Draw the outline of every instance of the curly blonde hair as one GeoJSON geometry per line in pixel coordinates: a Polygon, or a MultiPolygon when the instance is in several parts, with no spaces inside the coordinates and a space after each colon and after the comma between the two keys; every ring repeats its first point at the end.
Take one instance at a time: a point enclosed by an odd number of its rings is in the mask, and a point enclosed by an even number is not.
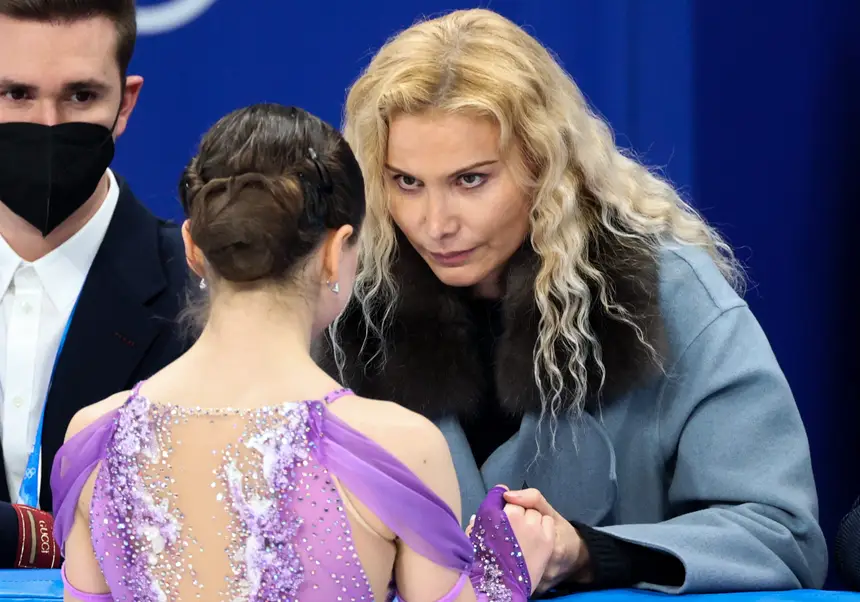
{"type": "MultiPolygon", "coordinates": [[[[600,345],[588,320],[594,296],[608,314],[631,325],[659,363],[659,359],[628,311],[614,301],[612,288],[589,252],[589,246],[598,236],[609,237],[609,244],[628,246],[654,254],[668,239],[705,248],[729,282],[740,290],[744,278],[730,246],[665,181],[617,148],[610,127],[591,111],[578,87],[545,47],[510,20],[486,9],[458,11],[413,25],[387,42],[352,87],[346,101],[344,130],[365,175],[367,210],[355,291],[367,325],[365,336],[383,340],[398,298],[398,285],[390,271],[397,249],[384,172],[389,122],[395,115],[442,111],[489,117],[499,125],[501,149],[508,157],[519,157],[515,170],[532,197],[530,242],[541,261],[533,292],[540,312],[539,335],[534,349],[535,379],[540,391],[543,411],[558,415],[567,374],[575,385],[572,410],[576,413],[583,410],[587,394],[587,361],[591,356],[605,378],[600,345]],[[560,365],[558,348],[567,350],[569,360],[560,365]]],[[[338,360],[337,321],[331,331],[338,360]]]]}

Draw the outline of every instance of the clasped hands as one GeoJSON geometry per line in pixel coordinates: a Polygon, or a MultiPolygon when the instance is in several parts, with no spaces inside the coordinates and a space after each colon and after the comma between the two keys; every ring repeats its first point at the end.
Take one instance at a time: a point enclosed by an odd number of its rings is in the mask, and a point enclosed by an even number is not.
{"type": "MultiPolygon", "coordinates": [[[[533,593],[544,593],[564,581],[571,579],[579,583],[587,583],[592,580],[589,553],[577,530],[555,510],[537,489],[526,489],[515,491],[507,490],[504,495],[506,505],[504,509],[524,555],[532,584],[533,593]]],[[[465,532],[470,533],[474,523],[474,516],[465,532]]]]}

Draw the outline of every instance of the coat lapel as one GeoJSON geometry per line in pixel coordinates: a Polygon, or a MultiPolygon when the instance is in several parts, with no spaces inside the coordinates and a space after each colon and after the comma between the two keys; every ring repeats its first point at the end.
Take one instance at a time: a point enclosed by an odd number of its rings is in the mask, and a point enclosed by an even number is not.
{"type": "Polygon", "coordinates": [[[15,501],[10,496],[6,479],[7,476],[5,470],[5,459],[2,450],[2,446],[0,446],[0,501],[6,500],[15,501]]]}
{"type": "Polygon", "coordinates": [[[537,488],[554,508],[567,519],[591,525],[600,525],[609,517],[617,497],[616,459],[613,444],[605,427],[592,414],[584,413],[578,418],[560,418],[554,440],[547,424],[538,429],[539,417],[533,414],[526,415],[517,434],[493,453],[482,468],[483,482],[490,487],[502,483],[511,488],[537,488]]]}
{"type": "Polygon", "coordinates": [[[445,437],[451,452],[461,494],[461,521],[464,526],[468,524],[470,516],[475,513],[478,507],[485,497],[488,490],[481,473],[476,464],[464,432],[458,420],[454,417],[446,417],[436,422],[445,437]]]}
{"type": "Polygon", "coordinates": [[[579,418],[561,419],[556,430],[554,447],[548,426],[538,429],[539,417],[530,413],[523,418],[519,431],[493,453],[479,471],[459,421],[453,417],[443,418],[436,423],[445,436],[451,451],[461,493],[463,526],[467,524],[471,515],[475,513],[489,490],[496,485],[504,485],[512,489],[537,488],[558,512],[567,519],[591,525],[600,525],[609,518],[617,496],[616,459],[610,436],[606,429],[595,417],[586,413],[579,418]]]}
{"type": "Polygon", "coordinates": [[[525,415],[517,433],[510,439],[493,452],[482,467],[482,474],[487,490],[494,486],[501,484],[513,489],[525,488],[527,481],[526,469],[537,456],[536,422],[531,415],[525,415]]]}
{"type": "Polygon", "coordinates": [[[136,368],[154,339],[167,323],[158,319],[148,307],[148,302],[168,286],[162,267],[159,245],[159,222],[135,198],[125,183],[120,180],[120,197],[111,223],[86,279],[61,353],[58,359],[51,388],[46,403],[42,444],[42,477],[41,498],[43,506],[50,497],[49,476],[54,456],[63,442],[66,428],[74,414],[83,407],[129,387],[136,368]]]}

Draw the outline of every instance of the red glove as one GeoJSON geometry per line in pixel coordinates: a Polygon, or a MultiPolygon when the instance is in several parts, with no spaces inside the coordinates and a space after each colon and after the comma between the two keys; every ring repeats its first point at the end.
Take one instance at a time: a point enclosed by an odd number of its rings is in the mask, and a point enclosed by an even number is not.
{"type": "Polygon", "coordinates": [[[15,561],[15,568],[35,568],[44,569],[59,568],[61,564],[61,557],[53,535],[53,517],[47,512],[27,506],[17,504],[13,506],[18,516],[18,551],[15,561]]]}

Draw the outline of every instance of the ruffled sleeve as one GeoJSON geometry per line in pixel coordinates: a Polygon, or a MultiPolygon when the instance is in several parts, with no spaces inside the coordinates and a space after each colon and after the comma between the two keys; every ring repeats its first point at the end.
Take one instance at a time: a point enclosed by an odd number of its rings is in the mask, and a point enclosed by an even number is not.
{"type": "Polygon", "coordinates": [[[62,552],[75,516],[75,509],[83,487],[97,465],[104,458],[107,446],[116,428],[117,409],[106,414],[73,436],[60,448],[53,462],[50,481],[54,504],[54,537],[62,552]]]}
{"type": "MultiPolygon", "coordinates": [[[[471,537],[467,537],[453,511],[408,468],[383,448],[343,422],[329,412],[325,412],[317,426],[320,431],[319,445],[323,464],[409,547],[438,565],[458,571],[469,578],[480,602],[525,602],[531,592],[531,585],[524,557],[504,512],[504,489],[496,488],[490,491],[479,510],[471,537]]],[[[462,578],[449,595],[441,600],[453,599],[465,583],[462,578]]]]}

